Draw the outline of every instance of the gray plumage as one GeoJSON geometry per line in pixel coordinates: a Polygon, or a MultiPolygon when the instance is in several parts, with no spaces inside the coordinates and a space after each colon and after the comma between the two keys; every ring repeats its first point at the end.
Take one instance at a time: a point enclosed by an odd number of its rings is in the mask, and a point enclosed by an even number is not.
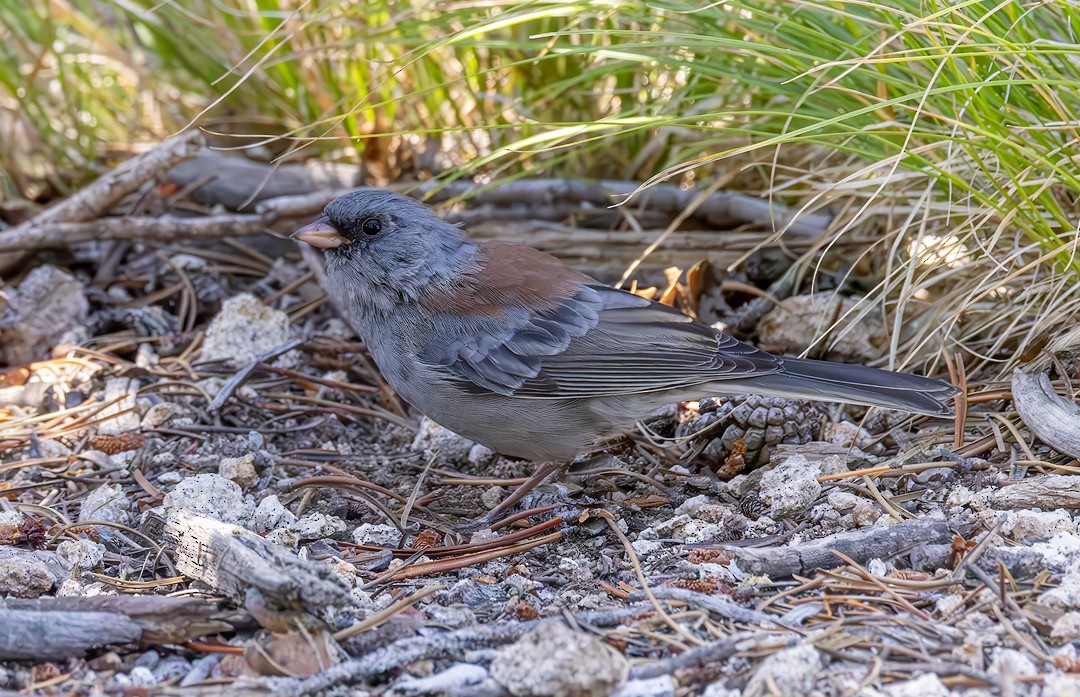
{"type": "Polygon", "coordinates": [[[601,284],[544,253],[521,245],[475,241],[415,200],[380,190],[357,190],[330,202],[321,218],[295,236],[327,250],[328,280],[334,293],[390,385],[416,408],[447,428],[505,454],[537,460],[565,460],[620,432],[664,404],[717,394],[760,393],[793,398],[844,402],[944,416],[952,413],[946,401],[959,391],[947,382],[860,366],[774,356],[696,321],[669,307],[601,284]]]}

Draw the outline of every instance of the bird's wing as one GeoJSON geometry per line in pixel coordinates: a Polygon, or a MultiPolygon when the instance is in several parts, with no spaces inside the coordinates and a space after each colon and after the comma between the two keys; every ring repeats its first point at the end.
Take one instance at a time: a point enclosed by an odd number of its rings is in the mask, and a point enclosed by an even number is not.
{"type": "MultiPolygon", "coordinates": [[[[503,395],[535,399],[586,398],[671,390],[725,380],[770,374],[779,371],[780,359],[695,321],[675,309],[576,275],[542,289],[533,274],[522,271],[518,277],[492,283],[485,277],[485,286],[472,288],[473,303],[459,302],[433,319],[447,331],[440,332],[419,351],[423,361],[449,371],[460,388],[475,392],[492,391],[503,395]],[[550,288],[565,289],[557,295],[550,288]]],[[[530,255],[516,269],[533,269],[542,261],[548,271],[575,274],[546,255],[527,248],[506,245],[513,253],[530,255]]]]}

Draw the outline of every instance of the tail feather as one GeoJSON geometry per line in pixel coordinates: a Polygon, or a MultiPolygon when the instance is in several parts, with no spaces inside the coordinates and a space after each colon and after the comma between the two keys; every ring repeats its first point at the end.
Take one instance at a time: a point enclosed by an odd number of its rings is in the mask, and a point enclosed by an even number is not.
{"type": "Polygon", "coordinates": [[[960,389],[947,382],[905,373],[898,373],[863,366],[805,359],[784,358],[780,372],[755,378],[753,389],[787,397],[848,403],[902,410],[937,416],[951,416],[954,412],[948,404],[949,399],[959,393],[960,389]]]}

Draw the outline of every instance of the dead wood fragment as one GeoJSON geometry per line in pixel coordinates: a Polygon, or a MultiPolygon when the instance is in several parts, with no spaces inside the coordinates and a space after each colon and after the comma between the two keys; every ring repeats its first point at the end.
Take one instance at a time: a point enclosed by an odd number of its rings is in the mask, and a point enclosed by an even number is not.
{"type": "Polygon", "coordinates": [[[281,611],[316,610],[348,601],[348,591],[343,581],[319,565],[302,560],[290,552],[243,528],[182,511],[166,520],[164,532],[175,546],[176,567],[181,572],[206,584],[237,602],[245,601],[250,591],[256,591],[268,612],[281,611]]]}
{"type": "Polygon", "coordinates": [[[19,225],[0,233],[0,272],[12,267],[22,257],[22,253],[41,247],[21,245],[23,239],[32,239],[41,234],[36,229],[44,226],[93,220],[107,214],[116,203],[155,179],[159,173],[177,163],[194,155],[204,145],[200,132],[194,131],[165,141],[156,147],[126,161],[68,198],[19,225]]]}
{"type": "Polygon", "coordinates": [[[28,600],[0,599],[0,660],[55,660],[85,655],[95,649],[110,645],[137,643],[143,646],[182,642],[195,637],[231,629],[231,625],[214,618],[218,611],[214,604],[201,599],[119,595],[115,596],[43,598],[28,600]]]}
{"type": "Polygon", "coordinates": [[[39,612],[31,610],[12,610],[0,609],[0,660],[53,660],[85,655],[90,651],[104,646],[133,643],[139,640],[142,630],[138,623],[121,614],[105,612],[39,612]]]}
{"type": "Polygon", "coordinates": [[[835,549],[861,565],[873,558],[887,559],[925,545],[946,543],[953,537],[948,522],[944,520],[925,520],[917,519],[890,526],[870,528],[841,533],[796,546],[767,548],[731,548],[740,568],[755,574],[763,574],[775,579],[808,574],[817,569],[839,567],[845,562],[832,553],[835,549]]]}
{"type": "Polygon", "coordinates": [[[1053,510],[1060,508],[1071,510],[1080,510],[1080,476],[1072,475],[1046,475],[1023,480],[1003,487],[993,494],[992,502],[995,507],[1007,509],[1033,508],[1043,510],[1053,510]]]}
{"type": "Polygon", "coordinates": [[[267,229],[261,217],[254,215],[225,215],[183,218],[166,215],[159,217],[144,217],[130,216],[101,218],[87,222],[50,222],[34,223],[14,235],[15,230],[0,234],[0,253],[61,247],[79,242],[113,240],[129,240],[175,242],[182,240],[215,239],[259,234],[267,229]]]}
{"type": "Polygon", "coordinates": [[[1062,398],[1054,391],[1050,378],[1044,373],[1030,375],[1019,369],[1014,374],[1012,381],[1012,393],[1014,404],[1024,423],[1039,439],[1057,451],[1075,458],[1080,458],[1080,405],[1062,398]]]}

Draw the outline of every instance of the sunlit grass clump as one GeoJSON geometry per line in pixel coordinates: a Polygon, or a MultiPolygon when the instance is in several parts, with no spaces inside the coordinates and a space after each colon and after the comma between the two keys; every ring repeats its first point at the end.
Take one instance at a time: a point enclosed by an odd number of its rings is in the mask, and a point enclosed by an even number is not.
{"type": "MultiPolygon", "coordinates": [[[[1080,93],[1080,9],[1065,0],[1044,3],[988,2],[736,2],[685,4],[665,0],[497,3],[270,2],[266,0],[191,0],[187,2],[56,0],[47,3],[5,3],[0,9],[0,126],[20,136],[0,138],[0,156],[10,192],[30,196],[59,192],[77,183],[112,147],[167,134],[195,123],[263,156],[362,158],[375,182],[430,171],[443,178],[560,175],[704,182],[759,193],[808,210],[830,207],[839,214],[834,233],[819,249],[844,234],[866,239],[876,285],[862,311],[886,313],[894,363],[959,350],[969,367],[1004,371],[1022,351],[1028,357],[1078,314],[1077,214],[1080,93]]],[[[821,257],[808,255],[810,272],[821,257]]]]}

